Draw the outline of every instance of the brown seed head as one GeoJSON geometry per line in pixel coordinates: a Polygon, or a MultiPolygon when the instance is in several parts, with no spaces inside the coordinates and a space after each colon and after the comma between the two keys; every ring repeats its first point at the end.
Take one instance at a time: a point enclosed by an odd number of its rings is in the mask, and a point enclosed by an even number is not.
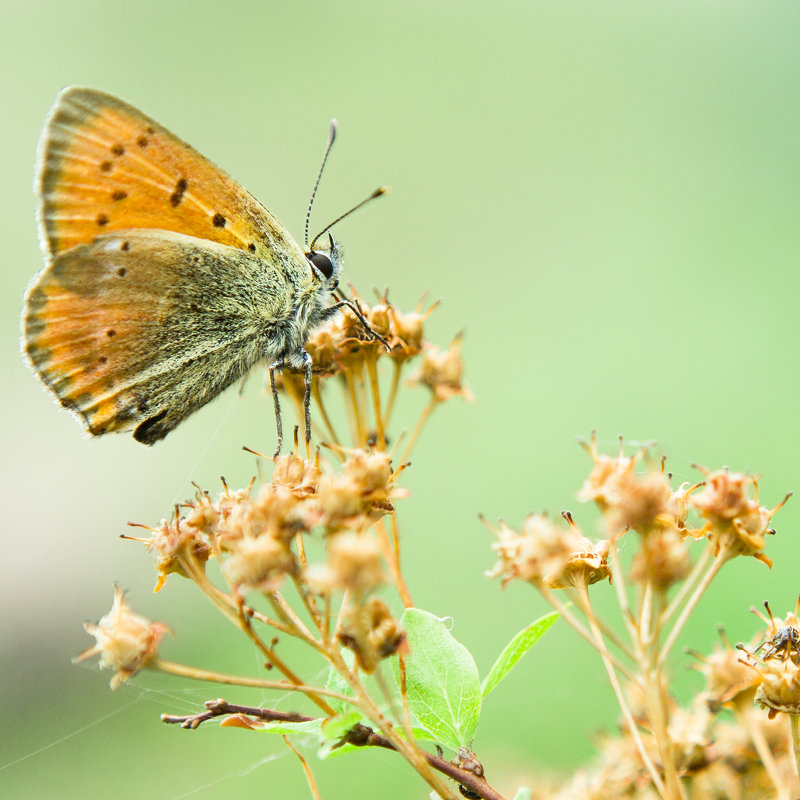
{"type": "Polygon", "coordinates": [[[199,531],[208,535],[212,533],[219,519],[219,512],[206,492],[199,492],[195,500],[188,504],[190,509],[185,518],[185,523],[199,531]]]}
{"type": "MultiPolygon", "coordinates": [[[[176,574],[190,578],[197,572],[203,573],[206,562],[212,553],[208,535],[190,523],[187,519],[177,518],[170,521],[162,520],[158,529],[153,529],[152,535],[146,546],[153,556],[158,577],[154,591],[161,591],[169,574],[176,574]]],[[[208,522],[213,517],[204,503],[201,513],[192,513],[191,518],[212,529],[208,522]]]]}
{"type": "Polygon", "coordinates": [[[493,530],[498,540],[492,546],[498,556],[498,563],[486,574],[490,577],[502,576],[502,586],[506,585],[510,580],[518,579],[535,584],[543,584],[550,588],[561,588],[581,584],[588,585],[610,577],[611,573],[606,563],[604,553],[594,546],[590,540],[582,536],[574,523],[565,528],[556,525],[545,515],[531,514],[524,520],[521,532],[516,532],[501,521],[497,530],[493,530]]]}
{"type": "Polygon", "coordinates": [[[325,565],[313,565],[306,570],[306,579],[311,589],[321,594],[327,594],[336,589],[347,589],[357,593],[363,593],[373,589],[387,581],[383,566],[381,547],[375,538],[367,534],[345,531],[331,536],[327,539],[327,559],[325,565]]]}
{"type": "Polygon", "coordinates": [[[589,444],[583,444],[595,464],[578,495],[579,501],[594,501],[605,516],[606,525],[610,534],[615,535],[624,530],[632,529],[644,534],[667,528],[681,528],[686,519],[680,496],[673,493],[663,469],[650,464],[644,473],[637,473],[637,466],[647,457],[648,447],[643,447],[631,456],[625,456],[621,439],[619,451],[615,458],[598,453],[596,438],[594,432],[589,444]]]}
{"type": "Polygon", "coordinates": [[[455,396],[461,396],[468,400],[474,399],[472,393],[463,381],[463,363],[460,352],[461,341],[462,337],[458,335],[451,343],[449,348],[445,351],[426,343],[423,349],[422,362],[415,372],[409,377],[408,382],[409,386],[423,385],[429,389],[437,402],[443,402],[455,396]]]}
{"type": "Polygon", "coordinates": [[[760,506],[755,496],[750,496],[751,489],[755,493],[757,484],[753,477],[740,473],[732,473],[725,469],[712,472],[705,470],[706,478],[704,490],[691,495],[690,503],[707,522],[707,534],[710,541],[714,543],[717,554],[724,546],[729,557],[736,555],[752,556],[771,567],[772,562],[762,551],[765,545],[765,535],[770,532],[769,525],[772,516],[780,506],[771,510],[760,506]]]}
{"type": "Polygon", "coordinates": [[[271,484],[276,487],[283,486],[290,488],[295,495],[304,496],[315,493],[321,473],[318,450],[314,459],[304,459],[300,457],[296,449],[291,453],[284,456],[279,456],[275,459],[271,484]]]}
{"type": "Polygon", "coordinates": [[[634,555],[631,567],[631,580],[638,582],[651,582],[655,587],[666,589],[674,583],[683,579],[688,573],[691,565],[688,548],[684,538],[676,527],[675,528],[653,529],[651,533],[642,538],[640,550],[634,555]]]}
{"type": "Polygon", "coordinates": [[[223,561],[222,568],[224,573],[231,585],[237,588],[244,587],[266,592],[276,591],[286,574],[296,574],[297,566],[294,556],[287,543],[277,537],[266,534],[255,538],[245,537],[230,542],[230,553],[223,561]]]}
{"type": "Polygon", "coordinates": [[[96,624],[84,623],[85,631],[96,638],[95,645],[76,656],[74,661],[78,663],[95,655],[100,654],[100,667],[114,669],[115,673],[110,682],[111,689],[116,689],[123,682],[128,680],[157,656],[160,641],[169,630],[167,626],[160,623],[153,623],[143,617],[133,613],[124,598],[124,593],[115,585],[112,609],[96,624]]]}
{"type": "Polygon", "coordinates": [[[715,649],[711,654],[704,656],[696,668],[705,678],[706,686],[704,694],[709,709],[714,712],[725,706],[745,710],[752,706],[756,689],[760,681],[759,674],[743,662],[741,652],[724,640],[725,647],[715,649]]]}
{"type": "Polygon", "coordinates": [[[395,486],[395,480],[404,467],[393,472],[390,457],[385,451],[369,449],[346,450],[347,457],[342,467],[342,472],[323,475],[319,481],[316,502],[321,522],[333,529],[344,527],[362,528],[394,510],[393,500],[407,496],[407,491],[395,486]]]}
{"type": "Polygon", "coordinates": [[[337,633],[338,640],[346,647],[353,651],[360,668],[367,673],[373,673],[380,660],[390,656],[407,646],[404,633],[384,602],[376,597],[372,597],[361,605],[350,605],[345,616],[344,625],[337,633]]]}

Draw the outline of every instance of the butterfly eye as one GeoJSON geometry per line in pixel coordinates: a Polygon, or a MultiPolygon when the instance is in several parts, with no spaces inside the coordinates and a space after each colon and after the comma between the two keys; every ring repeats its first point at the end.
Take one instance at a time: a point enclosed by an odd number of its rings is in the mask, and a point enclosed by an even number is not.
{"type": "Polygon", "coordinates": [[[318,252],[312,252],[306,256],[311,263],[326,279],[330,279],[333,274],[333,265],[331,259],[326,254],[318,252]]]}

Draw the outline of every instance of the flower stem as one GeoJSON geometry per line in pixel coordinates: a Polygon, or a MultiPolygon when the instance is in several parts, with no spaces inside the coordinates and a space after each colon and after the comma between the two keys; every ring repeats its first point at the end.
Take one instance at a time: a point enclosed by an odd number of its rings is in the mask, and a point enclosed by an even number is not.
{"type": "Polygon", "coordinates": [[[432,395],[430,401],[422,411],[412,434],[400,460],[401,463],[407,462],[411,452],[417,440],[426,421],[438,404],[436,397],[432,395]]]}
{"type": "Polygon", "coordinates": [[[789,714],[791,729],[791,734],[795,765],[796,774],[800,779],[800,715],[796,714],[789,714]]]}
{"type": "MultiPolygon", "coordinates": [[[[149,662],[148,667],[178,676],[196,680],[219,683],[225,685],[244,686],[252,688],[273,689],[284,691],[299,691],[305,693],[313,693],[346,701],[351,703],[353,698],[328,689],[283,681],[271,681],[245,676],[238,676],[204,669],[156,658],[149,662]]],[[[331,717],[334,713],[331,709],[330,713],[331,717]]]]}
{"type": "Polygon", "coordinates": [[[723,546],[715,557],[713,562],[689,598],[661,648],[658,660],[659,670],[665,664],[669,653],[676,641],[689,617],[697,605],[703,594],[722,567],[733,555],[728,547],[723,546]]]}
{"type": "Polygon", "coordinates": [[[667,798],[666,788],[659,773],[647,752],[621,686],[590,603],[587,586],[584,584],[577,587],[583,611],[586,616],[593,634],[596,648],[599,652],[628,729],[645,767],[649,773],[655,787],[662,798],[667,798]]]}

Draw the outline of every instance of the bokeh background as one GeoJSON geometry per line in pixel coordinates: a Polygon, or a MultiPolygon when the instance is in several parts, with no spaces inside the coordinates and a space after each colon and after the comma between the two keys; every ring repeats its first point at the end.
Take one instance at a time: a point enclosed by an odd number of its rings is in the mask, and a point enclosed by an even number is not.
{"type": "MultiPolygon", "coordinates": [[[[596,427],[604,449],[614,449],[619,432],[634,442],[656,438],[678,480],[694,480],[693,462],[759,472],[767,505],[800,486],[798,259],[800,248],[800,7],[795,0],[652,0],[368,2],[153,2],[2,0],[0,167],[2,413],[0,417],[3,511],[0,779],[4,796],[18,798],[219,798],[235,796],[306,797],[300,765],[271,738],[208,726],[191,733],[161,725],[160,712],[187,713],[215,695],[257,704],[265,697],[143,675],[113,694],[95,664],[74,667],[68,659],[90,643],[79,624],[107,612],[114,580],[127,589],[134,608],[175,628],[164,656],[236,672],[258,672],[258,659],[194,592],[175,578],[155,597],[149,558],[140,547],[117,539],[128,520],[156,523],[195,481],[215,490],[220,474],[242,486],[256,470],[241,444],[271,451],[275,426],[257,374],[240,399],[233,389],[151,450],[122,437],[90,442],[42,390],[18,356],[18,320],[25,283],[40,268],[31,185],[37,136],[56,91],[69,83],[103,88],[137,105],[235,175],[298,236],[330,116],[341,119],[340,135],[313,216],[320,226],[383,182],[394,192],[339,226],[347,250],[346,275],[363,293],[389,285],[394,302],[407,309],[425,292],[444,301],[428,325],[429,338],[444,346],[460,329],[474,405],[456,400],[436,413],[403,480],[412,495],[400,505],[408,579],[418,606],[454,618],[454,634],[472,650],[483,673],[509,637],[547,609],[533,591],[490,582],[482,574],[494,561],[477,513],[518,523],[528,510],[571,508],[590,531],[596,518],[574,500],[590,462],[573,441],[596,427]]],[[[558,626],[488,701],[475,744],[489,775],[504,793],[541,772],[571,769],[592,755],[592,736],[615,725],[615,708],[598,659],[565,626],[558,626]]],[[[758,628],[747,608],[768,599],[783,614],[797,596],[800,503],[781,511],[767,553],[776,560],[772,572],[750,558],[727,566],[684,633],[683,644],[709,649],[722,622],[735,642],[758,628]]],[[[424,798],[427,789],[389,752],[314,764],[323,797],[424,798]]],[[[685,697],[701,685],[682,655],[674,663],[678,691],[685,697]]],[[[402,401],[403,424],[411,426],[425,398],[412,393],[402,401]]]]}

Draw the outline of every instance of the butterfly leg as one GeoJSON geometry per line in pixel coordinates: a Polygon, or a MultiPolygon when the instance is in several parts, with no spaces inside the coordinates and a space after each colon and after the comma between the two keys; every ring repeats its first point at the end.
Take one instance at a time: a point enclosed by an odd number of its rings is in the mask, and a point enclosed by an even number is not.
{"type": "Polygon", "coordinates": [[[328,319],[336,314],[343,307],[349,308],[359,320],[367,333],[373,338],[378,340],[383,344],[387,351],[391,351],[391,347],[385,338],[375,331],[374,331],[360,311],[351,301],[345,298],[323,310],[322,319],[324,320],[328,319]]]}
{"type": "Polygon", "coordinates": [[[277,447],[272,459],[279,457],[282,446],[283,432],[279,397],[275,380],[275,369],[283,366],[283,362],[276,362],[268,366],[270,385],[273,397],[277,431],[277,447]]]}
{"type": "Polygon", "coordinates": [[[305,437],[307,456],[308,457],[310,453],[311,427],[311,422],[310,407],[312,383],[312,359],[308,352],[303,351],[303,358],[305,374],[304,389],[304,398],[303,402],[305,423],[305,437]]]}

